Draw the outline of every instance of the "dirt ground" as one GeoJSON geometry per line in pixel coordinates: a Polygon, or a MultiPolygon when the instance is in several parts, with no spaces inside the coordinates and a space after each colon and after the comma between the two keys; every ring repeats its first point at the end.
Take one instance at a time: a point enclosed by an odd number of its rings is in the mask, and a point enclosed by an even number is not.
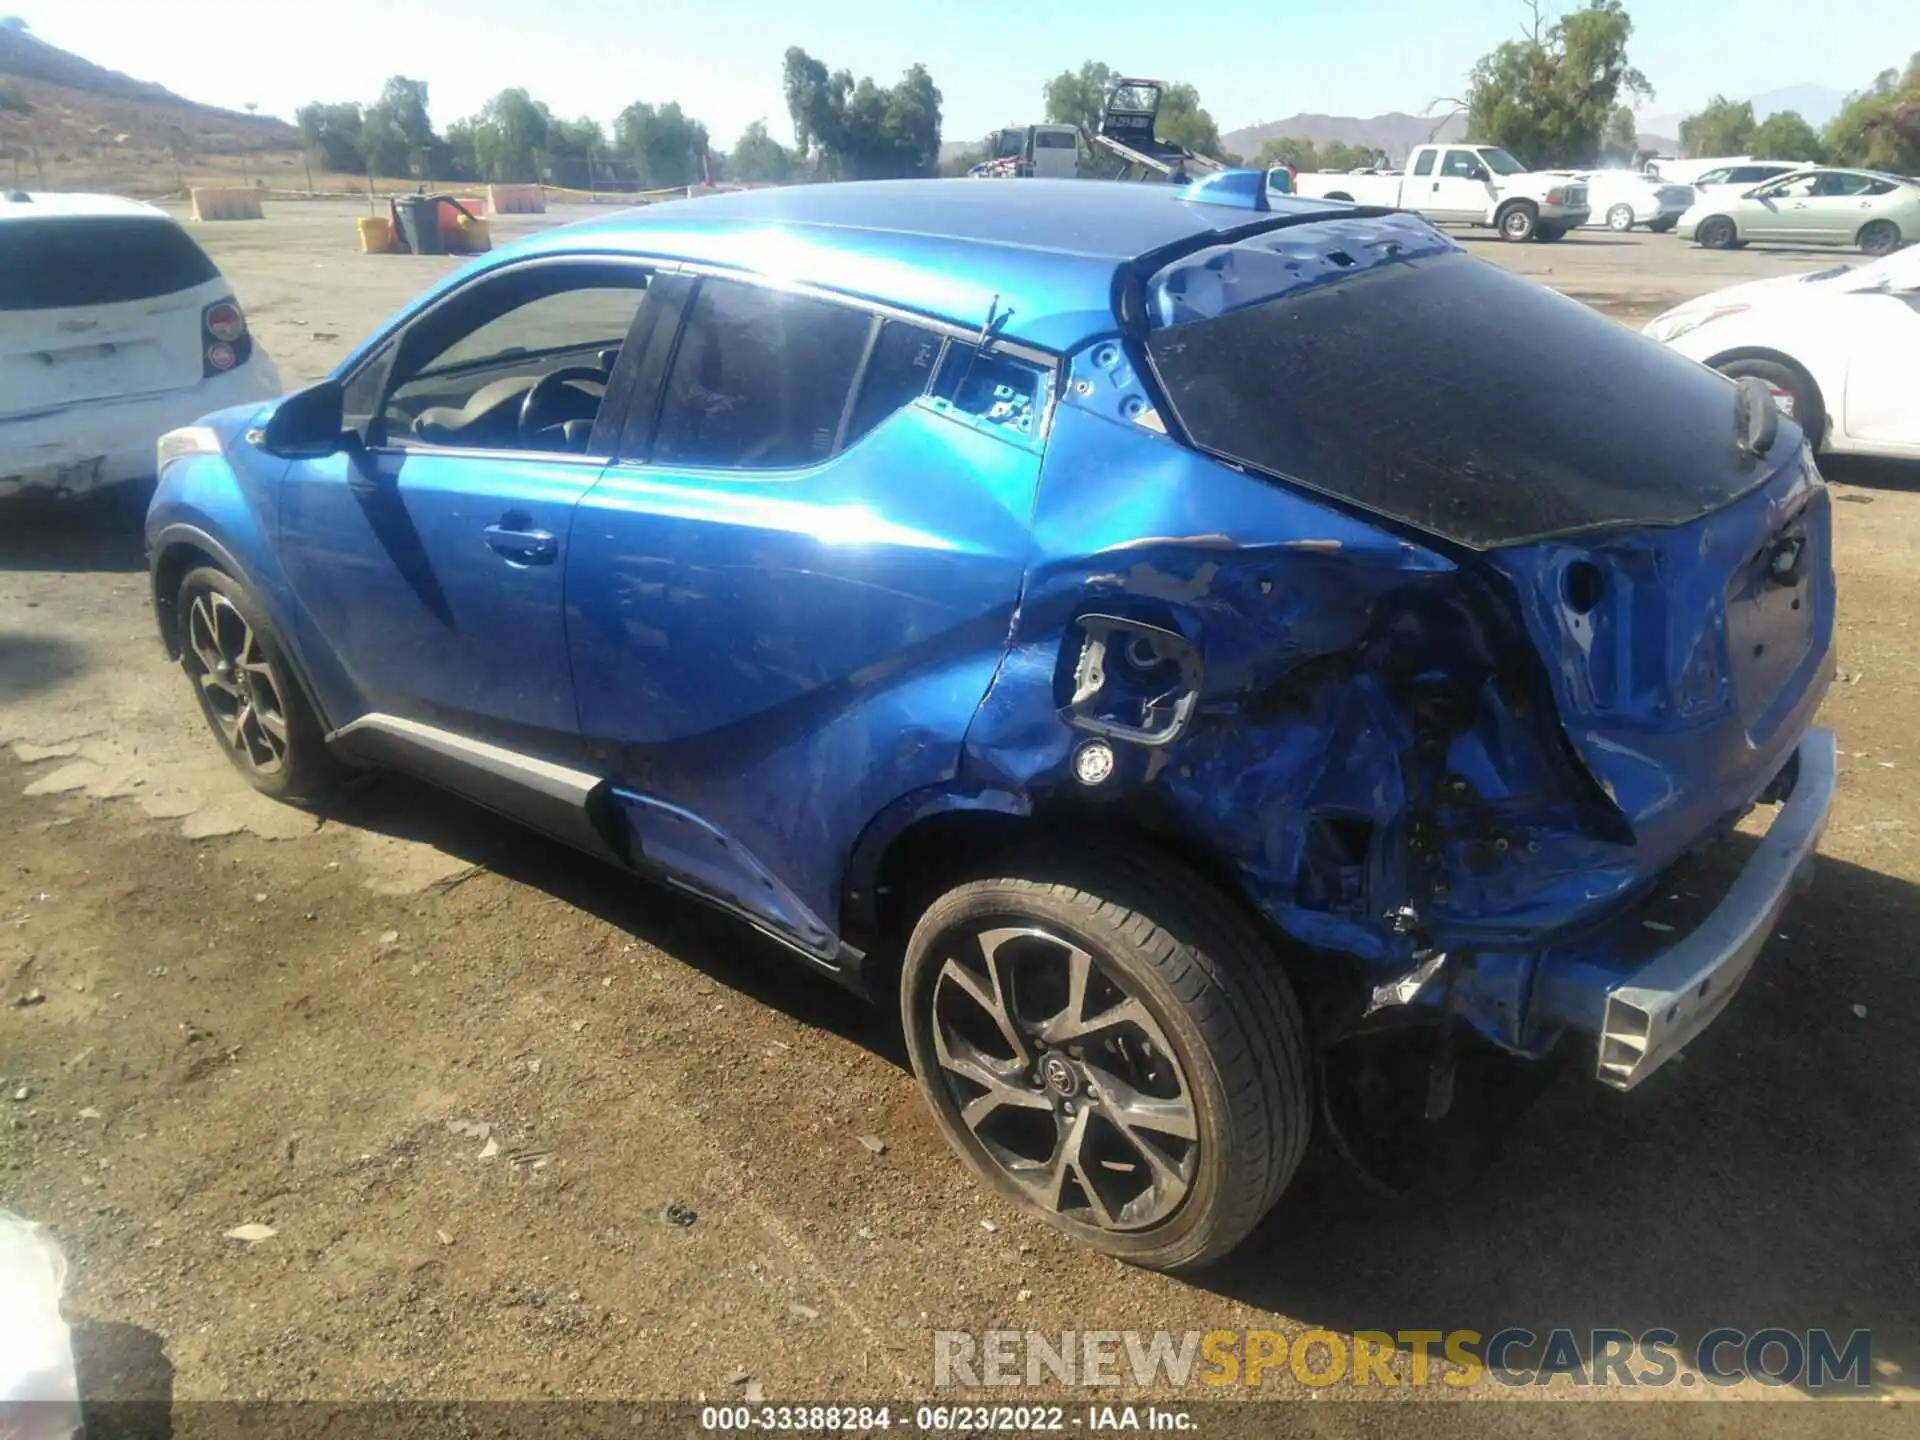
{"type": "MultiPolygon", "coordinates": [[[[1387,1206],[1314,1167],[1233,1262],[1198,1281],[1149,1276],[1076,1250],[978,1188],[946,1154],[907,1073],[897,1023],[799,970],[749,932],[402,778],[371,777],[325,814],[283,810],[251,794],[205,739],[182,678],[158,655],[137,537],[104,514],[18,510],[0,519],[0,925],[0,1206],[50,1223],[73,1263],[67,1303],[89,1396],[179,1402],[239,1398],[903,1399],[931,1394],[934,1330],[1321,1330],[1674,1328],[1686,1343],[1713,1327],[1872,1330],[1874,1396],[1864,1408],[1752,1407],[1743,1431],[1840,1432],[1920,1399],[1920,1030],[1912,981],[1920,905],[1920,654],[1912,558],[1920,549],[1920,471],[1835,464],[1843,674],[1823,712],[1843,751],[1840,791],[1819,870],[1727,1015],[1675,1065],[1629,1097],[1568,1073],[1525,1115],[1493,1164],[1446,1198],[1387,1206]],[[275,1231],[254,1244],[225,1237],[247,1223],[275,1231]]],[[[311,379],[451,261],[359,256],[347,207],[321,204],[202,232],[291,386],[311,379]]],[[[1735,279],[1831,264],[1803,251],[1705,255],[1668,238],[1594,232],[1551,247],[1474,242],[1477,251],[1631,321],[1735,279]]],[[[1403,1383],[1339,1396],[1460,1398],[1412,1377],[1404,1350],[1392,1362],[1403,1383]]],[[[1679,1431],[1699,1406],[1636,1411],[1634,1434],[1679,1431]]],[[[1285,1372],[1269,1375],[1260,1398],[1322,1398],[1285,1372]]],[[[1524,1423],[1530,1433],[1603,1424],[1589,1411],[1524,1423]]],[[[1323,1429],[1288,1410],[1260,1429],[1323,1429]]]]}

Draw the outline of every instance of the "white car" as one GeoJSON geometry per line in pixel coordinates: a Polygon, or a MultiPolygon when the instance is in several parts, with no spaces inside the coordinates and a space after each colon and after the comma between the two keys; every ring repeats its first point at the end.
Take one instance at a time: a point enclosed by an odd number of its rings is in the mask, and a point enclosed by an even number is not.
{"type": "Polygon", "coordinates": [[[1587,184],[1590,211],[1587,227],[1604,226],[1616,232],[1626,232],[1639,225],[1655,233],[1670,232],[1695,201],[1696,193],[1690,185],[1669,182],[1632,171],[1613,170],[1585,172],[1560,172],[1587,184]]]}
{"type": "Polygon", "coordinates": [[[1730,376],[1755,375],[1767,382],[1781,411],[1796,421],[1818,448],[1839,452],[1920,458],[1920,386],[1915,386],[1916,356],[1920,356],[1920,246],[1865,264],[1748,283],[1714,292],[1662,314],[1645,327],[1644,334],[1730,376]]]}
{"type": "Polygon", "coordinates": [[[1920,180],[1872,171],[1810,166],[1742,192],[1706,191],[1680,220],[1677,233],[1707,249],[1739,248],[1752,241],[1856,246],[1869,255],[1886,256],[1920,236],[1920,180]]]}
{"type": "Polygon", "coordinates": [[[32,494],[75,496],[154,474],[158,436],[213,411],[279,395],[282,386],[276,367],[253,338],[230,286],[190,234],[155,207],[115,197],[0,191],[0,500],[32,494]]]}

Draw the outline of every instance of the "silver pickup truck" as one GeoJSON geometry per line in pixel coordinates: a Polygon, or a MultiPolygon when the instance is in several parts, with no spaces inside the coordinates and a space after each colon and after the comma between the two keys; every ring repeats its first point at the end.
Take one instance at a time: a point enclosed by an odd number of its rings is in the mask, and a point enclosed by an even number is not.
{"type": "Polygon", "coordinates": [[[1413,211],[1434,222],[1495,227],[1504,239],[1554,241],[1588,221],[1590,209],[1586,184],[1560,175],[1531,171],[1497,145],[1420,145],[1410,153],[1404,173],[1302,173],[1292,184],[1292,192],[1305,196],[1387,206],[1413,211]]]}

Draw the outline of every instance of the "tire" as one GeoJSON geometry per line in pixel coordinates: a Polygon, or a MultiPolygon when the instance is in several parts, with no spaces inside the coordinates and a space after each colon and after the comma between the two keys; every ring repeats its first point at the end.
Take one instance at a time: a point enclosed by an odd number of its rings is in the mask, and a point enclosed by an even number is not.
{"type": "Polygon", "coordinates": [[[1606,223],[1608,228],[1617,233],[1625,233],[1631,231],[1635,222],[1633,207],[1623,203],[1612,206],[1606,214],[1606,223]]]}
{"type": "Polygon", "coordinates": [[[323,730],[262,607],[241,582],[217,568],[199,566],[184,577],[178,595],[176,614],[181,662],[212,733],[236,769],[259,791],[281,801],[298,802],[316,799],[338,782],[342,769],[326,748],[323,730]]]}
{"type": "Polygon", "coordinates": [[[1876,258],[1890,255],[1902,248],[1904,241],[1898,226],[1888,220],[1874,220],[1862,228],[1857,237],[1859,248],[1868,255],[1876,258]]]}
{"type": "Polygon", "coordinates": [[[913,1065],[941,1132],[977,1174],[1022,1209],[1093,1249],[1151,1270],[1197,1268],[1226,1254],[1246,1236],[1282,1193],[1306,1150],[1314,1115],[1305,1024],[1275,955],[1257,929],[1197,875],[1165,860],[1119,849],[1067,856],[1054,848],[1005,863],[1004,873],[950,889],[923,913],[908,944],[901,979],[902,1017],[913,1065]],[[1147,1096],[1158,1105],[1153,1124],[1142,1119],[1147,1096]],[[1072,980],[1078,954],[1086,960],[1077,991],[1072,980]]]}
{"type": "Polygon", "coordinates": [[[1564,226],[1554,225],[1540,225],[1535,232],[1535,240],[1544,243],[1551,243],[1563,240],[1569,232],[1564,226]]]}
{"type": "Polygon", "coordinates": [[[1335,191],[1328,194],[1326,198],[1330,200],[1352,203],[1354,198],[1348,193],[1341,191],[1335,191]]]}
{"type": "Polygon", "coordinates": [[[1649,222],[1646,228],[1652,233],[1659,234],[1671,233],[1676,227],[1678,222],[1678,216],[1671,216],[1649,222]]]}
{"type": "Polygon", "coordinates": [[[1497,213],[1495,221],[1502,239],[1513,243],[1523,243],[1534,239],[1538,227],[1538,209],[1532,202],[1521,201],[1512,204],[1497,213]]]}
{"type": "Polygon", "coordinates": [[[1711,216],[1699,222],[1695,232],[1696,243],[1706,250],[1717,250],[1736,248],[1738,240],[1737,230],[1732,220],[1724,216],[1711,216]]]}
{"type": "Polygon", "coordinates": [[[1788,362],[1746,357],[1721,363],[1714,367],[1729,377],[1753,376],[1763,379],[1776,393],[1776,405],[1804,431],[1817,452],[1824,438],[1826,420],[1823,397],[1816,383],[1804,369],[1788,362]]]}

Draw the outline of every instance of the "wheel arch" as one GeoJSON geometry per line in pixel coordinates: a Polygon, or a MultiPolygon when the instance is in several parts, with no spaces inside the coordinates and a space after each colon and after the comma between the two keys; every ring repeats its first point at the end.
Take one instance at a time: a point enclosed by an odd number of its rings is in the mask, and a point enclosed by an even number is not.
{"type": "Polygon", "coordinates": [[[1207,844],[1126,807],[1067,798],[1049,800],[1036,807],[1012,793],[990,792],[984,795],[934,794],[914,798],[873,822],[857,843],[848,866],[842,900],[842,931],[890,951],[902,945],[919,914],[940,894],[978,873],[990,860],[1045,840],[1132,850],[1149,859],[1159,855],[1198,874],[1273,943],[1274,952],[1306,1002],[1313,976],[1300,973],[1292,958],[1308,952],[1259,909],[1233,862],[1207,844]]]}
{"type": "MultiPolygon", "coordinates": [[[[1819,401],[1824,422],[1822,430],[1830,430],[1834,422],[1833,410],[1823,389],[1810,366],[1786,352],[1768,346],[1747,345],[1731,347],[1710,356],[1702,362],[1716,371],[1726,364],[1742,361],[1762,361],[1790,368],[1805,377],[1815,399],[1819,401]]],[[[1811,437],[1817,450],[1826,437],[1824,435],[1811,437]]]]}
{"type": "Polygon", "coordinates": [[[1875,216],[1861,224],[1855,233],[1853,242],[1856,248],[1863,248],[1862,239],[1867,231],[1878,225],[1884,225],[1892,228],[1897,240],[1894,253],[1912,242],[1912,238],[1901,227],[1897,222],[1886,216],[1875,216]]]}
{"type": "Polygon", "coordinates": [[[178,660],[181,646],[177,601],[181,584],[192,570],[203,565],[220,570],[247,587],[257,603],[266,608],[286,660],[324,732],[330,732],[333,727],[282,617],[275,613],[264,588],[253,581],[247,569],[224,544],[200,527],[178,521],[163,528],[151,539],[150,581],[156,622],[167,659],[178,660]]]}

